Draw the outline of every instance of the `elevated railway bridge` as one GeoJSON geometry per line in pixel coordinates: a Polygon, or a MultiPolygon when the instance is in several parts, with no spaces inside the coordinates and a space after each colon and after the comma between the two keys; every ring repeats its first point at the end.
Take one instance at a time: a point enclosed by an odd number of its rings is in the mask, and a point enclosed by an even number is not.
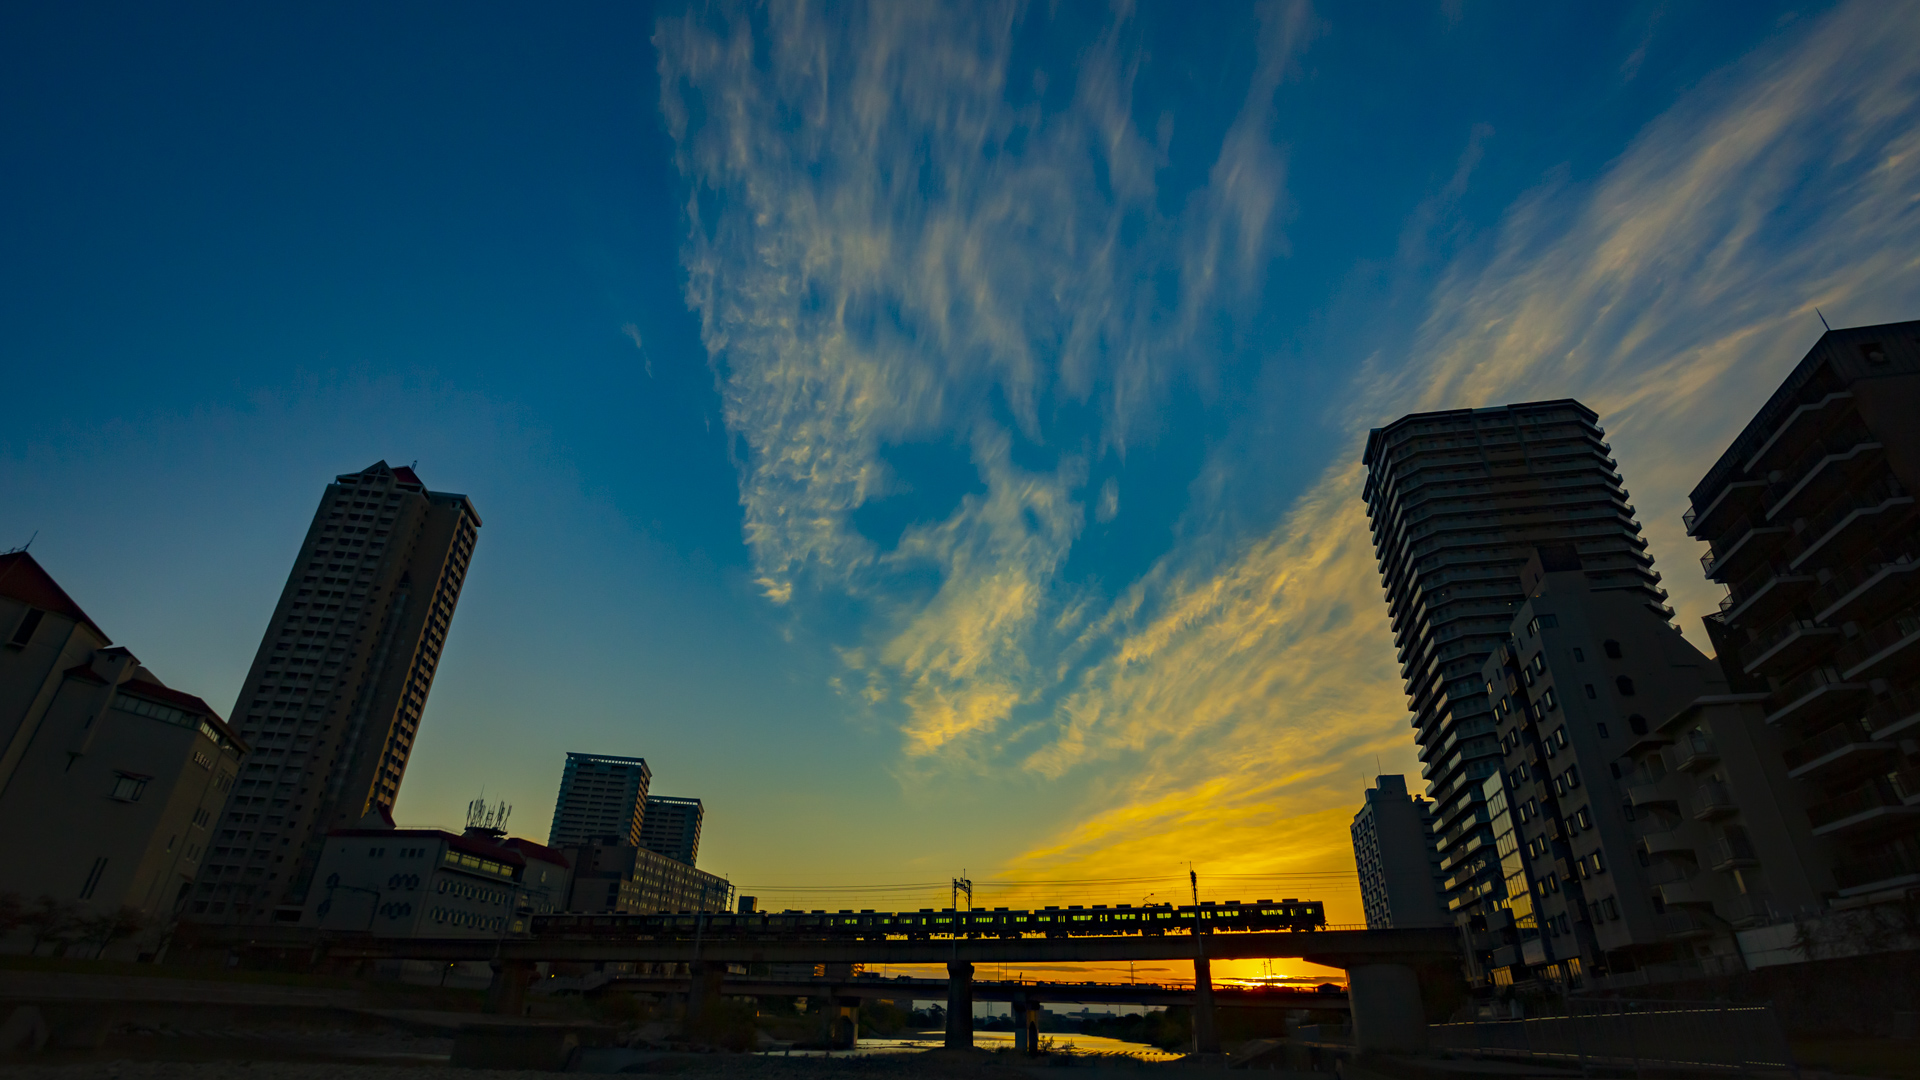
{"type": "MultiPolygon", "coordinates": [[[[1158,933],[1103,932],[1082,934],[937,932],[836,934],[828,930],[770,934],[763,929],[717,926],[726,916],[691,917],[688,926],[648,924],[645,917],[564,916],[535,919],[530,932],[522,935],[394,938],[321,932],[307,927],[225,927],[214,934],[231,947],[306,951],[341,959],[405,959],[491,962],[495,968],[494,1008],[518,1013],[538,961],[686,964],[691,976],[682,982],[692,1010],[719,995],[746,993],[728,981],[728,964],[945,965],[949,1046],[970,1047],[976,964],[1032,965],[1067,962],[1181,961],[1193,964],[1194,986],[1190,994],[1197,1048],[1210,1052],[1219,1048],[1213,1020],[1220,993],[1212,987],[1210,962],[1233,959],[1298,959],[1345,970],[1357,1048],[1400,1052],[1425,1048],[1426,1030],[1418,972],[1423,967],[1458,964],[1458,936],[1449,928],[1390,930],[1331,929],[1253,930],[1169,927],[1158,933]]],[[[1025,984],[1014,1005],[1036,1019],[1041,1002],[1077,999],[1054,996],[1046,985],[1025,984]]],[[[855,1007],[865,993],[857,987],[835,997],[842,1007],[855,1007]]]]}

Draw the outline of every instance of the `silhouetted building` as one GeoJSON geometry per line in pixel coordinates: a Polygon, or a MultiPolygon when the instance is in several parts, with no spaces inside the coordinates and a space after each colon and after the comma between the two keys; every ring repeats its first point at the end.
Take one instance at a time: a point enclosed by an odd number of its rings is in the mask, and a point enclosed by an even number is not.
{"type": "Polygon", "coordinates": [[[460,835],[438,829],[396,829],[385,808],[376,807],[357,828],[331,831],[301,921],[325,929],[373,934],[380,937],[490,938],[527,933],[529,916],[563,910],[570,883],[569,862],[563,854],[533,841],[503,837],[497,830],[470,826],[460,835]]]}
{"type": "Polygon", "coordinates": [[[1442,904],[1438,851],[1432,825],[1432,808],[1424,799],[1409,795],[1403,775],[1381,775],[1365,793],[1365,800],[1350,828],[1366,921],[1369,929],[1451,926],[1452,921],[1442,904]]]}
{"type": "Polygon", "coordinates": [[[596,841],[563,849],[575,869],[568,911],[587,913],[608,912],[628,913],[677,912],[726,912],[729,907],[732,886],[726,879],[694,868],[690,865],[646,849],[630,845],[596,841]]]}
{"type": "Polygon", "coordinates": [[[704,812],[703,805],[700,799],[653,796],[646,799],[644,823],[641,828],[640,846],[691,866],[696,864],[704,812]]]}
{"type": "Polygon", "coordinates": [[[76,902],[97,915],[131,907],[148,919],[171,917],[199,871],[216,819],[240,768],[246,747],[202,699],[165,686],[125,648],[110,646],[108,637],[29,554],[0,554],[0,891],[76,902]]]}
{"type": "Polygon", "coordinates": [[[1589,975],[1616,975],[1680,961],[1696,961],[1700,975],[1743,971],[1727,925],[1765,919],[1756,879],[1742,880],[1741,862],[1717,856],[1720,847],[1767,854],[1782,898],[1799,907],[1816,897],[1818,885],[1807,873],[1807,832],[1785,824],[1795,806],[1782,769],[1765,765],[1779,750],[1768,731],[1742,729],[1739,697],[1730,694],[1719,666],[1684,639],[1663,607],[1633,591],[1596,589],[1571,546],[1540,549],[1521,575],[1527,599],[1516,609],[1507,642],[1486,661],[1482,672],[1493,693],[1514,834],[1513,843],[1464,859],[1452,873],[1455,888],[1484,902],[1461,908],[1478,917],[1505,906],[1523,930],[1530,915],[1540,934],[1524,943],[1519,959],[1488,955],[1513,941],[1486,940],[1473,958],[1501,984],[1539,978],[1571,986],[1589,975]],[[1681,792],[1654,761],[1637,772],[1631,754],[1651,751],[1655,731],[1710,715],[1720,737],[1700,744],[1713,749],[1675,762],[1700,774],[1702,785],[1681,792]]]}
{"type": "MultiPolygon", "coordinates": [[[[1451,877],[1463,859],[1491,843],[1482,781],[1499,770],[1501,752],[1482,664],[1507,638],[1515,607],[1523,597],[1519,574],[1537,544],[1572,544],[1594,589],[1616,589],[1659,605],[1665,598],[1596,414],[1574,400],[1563,399],[1490,408],[1413,414],[1370,432],[1363,459],[1368,471],[1364,492],[1414,727],[1435,812],[1443,872],[1451,877]]],[[[1456,915],[1464,896],[1457,886],[1445,898],[1456,915]]]]}
{"type": "Polygon", "coordinates": [[[191,912],[212,921],[299,921],[316,864],[332,829],[353,828],[374,808],[392,809],[482,523],[465,495],[428,491],[409,467],[391,468],[383,461],[327,485],[234,709],[235,725],[255,750],[227,805],[206,873],[197,887],[191,912]]]}
{"type": "Polygon", "coordinates": [[[568,752],[548,842],[557,848],[608,839],[630,846],[642,844],[643,819],[649,807],[648,790],[652,775],[644,759],[568,752]]]}
{"type": "Polygon", "coordinates": [[[1763,725],[1781,734],[1788,773],[1804,789],[1811,832],[1830,849],[1834,885],[1842,899],[1907,890],[1920,883],[1920,757],[1912,751],[1920,734],[1920,524],[1913,497],[1920,473],[1920,321],[1828,331],[1818,341],[1692,492],[1687,530],[1712,546],[1702,563],[1709,577],[1728,586],[1728,596],[1705,623],[1733,688],[1766,695],[1757,706],[1763,725]]]}

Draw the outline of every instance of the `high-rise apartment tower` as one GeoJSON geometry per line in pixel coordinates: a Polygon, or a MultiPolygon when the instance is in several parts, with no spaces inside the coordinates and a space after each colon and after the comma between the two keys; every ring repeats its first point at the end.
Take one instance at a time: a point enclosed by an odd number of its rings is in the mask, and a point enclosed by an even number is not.
{"type": "MultiPolygon", "coordinates": [[[[1666,599],[1596,414],[1575,400],[1563,399],[1488,408],[1412,414],[1370,433],[1362,460],[1368,469],[1364,495],[1425,776],[1435,811],[1443,873],[1491,840],[1481,780],[1501,769],[1501,752],[1482,664],[1505,641],[1516,606],[1524,596],[1519,574],[1538,544],[1572,545],[1593,588],[1630,590],[1661,606],[1666,599]]],[[[1457,887],[1446,897],[1450,910],[1459,912],[1457,887]]]]}
{"type": "Polygon", "coordinates": [[[703,805],[700,799],[653,796],[646,799],[645,819],[641,832],[640,846],[692,866],[696,864],[704,813],[703,805]]]}
{"type": "Polygon", "coordinates": [[[226,806],[205,870],[196,885],[196,900],[208,904],[202,918],[218,921],[297,921],[329,829],[353,827],[374,808],[392,809],[475,545],[480,520],[467,496],[429,491],[409,467],[390,468],[383,460],[357,473],[341,474],[326,489],[232,713],[233,724],[254,750],[226,806]]]}
{"type": "Polygon", "coordinates": [[[549,846],[559,848],[601,841],[633,847],[642,846],[642,822],[648,808],[648,792],[652,774],[644,759],[570,752],[566,759],[548,842],[549,846]]]}

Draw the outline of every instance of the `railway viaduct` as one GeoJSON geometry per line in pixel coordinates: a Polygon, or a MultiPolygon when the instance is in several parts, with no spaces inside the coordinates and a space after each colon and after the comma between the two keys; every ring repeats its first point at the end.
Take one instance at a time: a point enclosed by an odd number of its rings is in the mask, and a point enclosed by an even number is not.
{"type": "MultiPolygon", "coordinates": [[[[1397,1053],[1425,1049],[1427,1039],[1417,968],[1434,963],[1458,963],[1458,937],[1452,929],[1336,930],[1081,937],[947,938],[866,940],[758,940],[714,936],[687,940],[654,939],[610,933],[545,934],[528,937],[443,939],[321,935],[306,928],[225,927],[228,946],[278,950],[309,949],[340,959],[485,960],[496,967],[494,999],[502,1010],[518,1012],[535,963],[542,961],[666,963],[690,965],[690,1006],[724,992],[727,963],[886,964],[944,964],[948,970],[948,1046],[970,1046],[974,964],[1067,962],[1186,961],[1194,964],[1194,1024],[1197,1047],[1204,1052],[1218,1051],[1210,968],[1213,960],[1294,958],[1346,970],[1357,1048],[1397,1053]]],[[[1045,984],[1028,987],[1027,1008],[1036,1011],[1048,992],[1045,984]]]]}

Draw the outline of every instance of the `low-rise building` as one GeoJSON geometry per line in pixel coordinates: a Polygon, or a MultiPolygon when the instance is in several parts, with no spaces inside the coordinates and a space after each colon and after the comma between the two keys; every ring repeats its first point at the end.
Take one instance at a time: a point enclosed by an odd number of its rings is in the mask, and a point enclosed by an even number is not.
{"type": "Polygon", "coordinates": [[[724,912],[730,910],[732,885],[725,879],[638,846],[598,841],[564,848],[575,869],[567,911],[588,913],[609,912],[637,913],[668,912],[724,912]]]}
{"type": "Polygon", "coordinates": [[[176,913],[215,839],[213,828],[247,750],[219,715],[199,697],[168,687],[125,648],[117,647],[29,554],[0,554],[0,891],[70,902],[96,915],[131,909],[144,921],[163,921],[176,913]]]}
{"type": "Polygon", "coordinates": [[[563,910],[570,879],[570,864],[563,854],[533,841],[502,837],[497,830],[470,826],[463,834],[428,828],[396,828],[380,807],[357,828],[331,831],[317,868],[315,882],[301,920],[303,925],[384,937],[491,937],[527,933],[529,916],[563,910]]]}
{"type": "Polygon", "coordinates": [[[1365,803],[1355,815],[1350,829],[1367,925],[1371,929],[1447,926],[1453,923],[1442,903],[1441,864],[1433,828],[1434,815],[1430,802],[1409,794],[1404,775],[1381,775],[1365,793],[1365,803]]]}

